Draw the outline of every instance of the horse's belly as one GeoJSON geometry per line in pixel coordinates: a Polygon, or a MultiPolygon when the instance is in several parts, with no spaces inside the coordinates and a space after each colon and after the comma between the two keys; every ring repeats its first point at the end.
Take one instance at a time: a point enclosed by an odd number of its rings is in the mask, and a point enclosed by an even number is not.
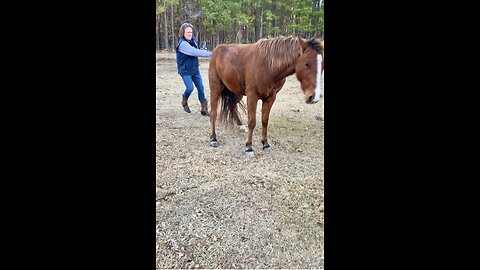
{"type": "Polygon", "coordinates": [[[241,87],[238,83],[232,83],[224,82],[225,86],[231,91],[238,95],[245,95],[245,89],[241,87]]]}
{"type": "Polygon", "coordinates": [[[244,78],[241,77],[239,72],[225,72],[221,75],[222,81],[228,89],[235,93],[239,95],[245,95],[245,87],[244,78]]]}

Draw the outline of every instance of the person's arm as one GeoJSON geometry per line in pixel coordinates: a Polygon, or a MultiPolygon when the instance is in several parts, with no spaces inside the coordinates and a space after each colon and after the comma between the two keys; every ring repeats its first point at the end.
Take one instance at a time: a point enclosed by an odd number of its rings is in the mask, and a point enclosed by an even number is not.
{"type": "Polygon", "coordinates": [[[195,48],[188,44],[188,42],[182,42],[179,47],[179,51],[187,55],[199,57],[211,57],[211,52],[204,50],[200,50],[195,48]]]}

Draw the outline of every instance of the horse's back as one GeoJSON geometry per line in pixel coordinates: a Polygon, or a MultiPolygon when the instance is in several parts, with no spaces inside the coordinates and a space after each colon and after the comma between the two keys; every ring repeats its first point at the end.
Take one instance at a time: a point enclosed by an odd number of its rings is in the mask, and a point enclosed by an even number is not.
{"type": "Polygon", "coordinates": [[[220,44],[213,50],[212,55],[212,60],[218,65],[233,65],[237,67],[241,68],[247,64],[249,60],[250,56],[252,52],[252,44],[220,44]]]}
{"type": "Polygon", "coordinates": [[[245,75],[250,59],[252,59],[252,52],[251,44],[220,44],[213,50],[211,59],[209,72],[213,72],[212,76],[218,77],[222,82],[225,85],[233,92],[244,95],[245,91],[245,75]]]}

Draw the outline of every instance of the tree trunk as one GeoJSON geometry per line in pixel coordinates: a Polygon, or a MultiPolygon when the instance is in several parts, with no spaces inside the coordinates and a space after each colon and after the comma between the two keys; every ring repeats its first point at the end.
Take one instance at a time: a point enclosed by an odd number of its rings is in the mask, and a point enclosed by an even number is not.
{"type": "Polygon", "coordinates": [[[184,23],[185,22],[183,18],[184,18],[184,10],[183,5],[184,5],[182,0],[179,0],[179,11],[178,18],[180,18],[180,25],[184,23]]]}
{"type": "Polygon", "coordinates": [[[263,36],[263,21],[264,9],[262,5],[260,15],[260,38],[264,37],[263,36]]]}
{"type": "MultiPolygon", "coordinates": [[[[320,9],[319,4],[320,0],[314,0],[316,1],[312,1],[312,11],[314,11],[316,12],[320,9]]],[[[313,29],[317,29],[318,22],[318,18],[314,17],[312,17],[311,20],[311,25],[315,28],[313,29]]]]}
{"type": "Polygon", "coordinates": [[[295,30],[295,36],[296,36],[300,35],[299,26],[299,16],[298,14],[294,14],[294,17],[295,27],[296,25],[295,30]]]}
{"type": "Polygon", "coordinates": [[[176,47],[175,44],[176,37],[174,29],[174,21],[173,17],[174,19],[173,8],[173,4],[172,2],[170,6],[171,8],[171,26],[172,42],[172,47],[171,45],[172,50],[175,50],[176,47]]]}
{"type": "MultiPolygon", "coordinates": [[[[277,36],[277,31],[275,29],[277,22],[275,17],[274,16],[272,20],[273,36],[277,36]]],[[[277,11],[278,7],[277,0],[273,0],[273,14],[276,16],[277,15],[277,11]]]]}
{"type": "Polygon", "coordinates": [[[237,44],[241,44],[243,39],[242,30],[241,26],[239,26],[237,31],[236,38],[236,42],[237,44]]]}
{"type": "Polygon", "coordinates": [[[281,35],[285,35],[284,28],[284,23],[286,18],[285,13],[285,6],[283,5],[281,5],[280,19],[279,26],[279,32],[281,35]]]}
{"type": "Polygon", "coordinates": [[[263,15],[263,6],[261,6],[255,8],[255,18],[254,22],[255,30],[255,42],[259,40],[262,36],[263,15]]]}
{"type": "Polygon", "coordinates": [[[201,7],[202,7],[202,1],[200,0],[199,3],[200,10],[199,19],[199,23],[197,27],[198,27],[198,39],[200,45],[204,40],[203,29],[203,11],[201,7]]]}
{"type": "Polygon", "coordinates": [[[167,23],[168,25],[167,16],[167,9],[166,0],[164,0],[165,7],[164,14],[164,23],[165,21],[164,28],[164,48],[167,49],[168,49],[168,30],[167,23]]]}
{"type": "Polygon", "coordinates": [[[193,24],[193,17],[195,9],[193,0],[183,0],[182,3],[181,7],[182,11],[183,14],[181,14],[182,22],[188,22],[193,24]]]}
{"type": "MultiPolygon", "coordinates": [[[[321,27],[320,30],[322,41],[324,38],[324,32],[321,27]]],[[[319,3],[318,11],[319,10],[321,10],[322,2],[324,1],[320,0],[319,3]]],[[[321,22],[324,23],[324,22],[325,21],[321,22]]]]}
{"type": "Polygon", "coordinates": [[[160,50],[160,43],[161,37],[160,39],[161,33],[161,22],[160,24],[161,19],[159,15],[157,15],[156,18],[156,49],[159,50],[160,50]]]}

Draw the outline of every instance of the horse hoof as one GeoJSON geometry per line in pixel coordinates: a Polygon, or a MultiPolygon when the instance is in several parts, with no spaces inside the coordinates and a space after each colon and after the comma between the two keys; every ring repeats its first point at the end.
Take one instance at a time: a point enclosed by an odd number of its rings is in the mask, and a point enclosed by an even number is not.
{"type": "Polygon", "coordinates": [[[250,149],[245,151],[245,155],[248,157],[254,157],[254,151],[250,149]]]}
{"type": "Polygon", "coordinates": [[[264,152],[268,153],[272,152],[272,148],[269,146],[263,148],[264,152]]]}
{"type": "Polygon", "coordinates": [[[211,141],[210,144],[212,147],[218,147],[218,142],[216,141],[211,141]]]}

